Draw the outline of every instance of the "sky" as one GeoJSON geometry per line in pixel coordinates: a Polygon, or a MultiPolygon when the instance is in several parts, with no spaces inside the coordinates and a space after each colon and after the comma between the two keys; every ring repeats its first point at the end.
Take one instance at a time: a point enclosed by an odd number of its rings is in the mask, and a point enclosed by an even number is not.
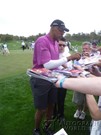
{"type": "Polygon", "coordinates": [[[27,37],[32,35],[36,35],[40,33],[48,33],[49,31],[51,22],[55,20],[55,19],[59,19],[63,21],[68,29],[70,30],[69,32],[70,34],[77,33],[82,33],[99,32],[101,29],[101,6],[100,2],[101,0],[0,0],[0,34],[8,34],[27,37]]]}

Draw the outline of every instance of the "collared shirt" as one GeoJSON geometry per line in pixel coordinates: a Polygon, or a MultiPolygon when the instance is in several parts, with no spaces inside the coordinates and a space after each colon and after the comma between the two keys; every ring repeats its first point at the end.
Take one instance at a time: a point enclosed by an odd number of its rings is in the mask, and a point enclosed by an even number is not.
{"type": "Polygon", "coordinates": [[[34,68],[43,68],[43,64],[44,64],[50,61],[51,60],[58,60],[59,58],[59,50],[57,41],[54,41],[49,35],[48,33],[47,35],[46,35],[39,37],[35,43],[33,58],[33,62],[34,68]]]}

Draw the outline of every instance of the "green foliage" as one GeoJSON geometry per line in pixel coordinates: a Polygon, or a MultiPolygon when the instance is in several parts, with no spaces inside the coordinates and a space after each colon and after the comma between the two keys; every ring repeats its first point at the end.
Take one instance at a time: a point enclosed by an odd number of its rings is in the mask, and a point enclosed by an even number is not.
{"type": "Polygon", "coordinates": [[[80,41],[73,41],[71,42],[72,46],[76,46],[77,44],[77,46],[81,46],[82,42],[80,41]]]}
{"type": "MultiPolygon", "coordinates": [[[[100,30],[97,34],[94,30],[94,32],[88,33],[82,33],[84,32],[80,33],[76,33],[78,34],[73,33],[72,35],[68,33],[67,33],[64,35],[68,42],[69,41],[82,41],[80,42],[87,41],[91,41],[95,40],[100,43],[101,43],[101,32],[100,30]]],[[[23,40],[27,42],[35,41],[37,38],[43,35],[45,35],[45,33],[41,34],[40,32],[38,35],[32,35],[28,37],[20,36],[20,37],[7,34],[0,34],[0,42],[6,42],[16,40],[18,41],[21,40],[19,41],[23,40]]]]}
{"type": "Polygon", "coordinates": [[[0,42],[5,42],[13,40],[13,36],[8,34],[5,35],[1,34],[0,35],[0,42]]]}

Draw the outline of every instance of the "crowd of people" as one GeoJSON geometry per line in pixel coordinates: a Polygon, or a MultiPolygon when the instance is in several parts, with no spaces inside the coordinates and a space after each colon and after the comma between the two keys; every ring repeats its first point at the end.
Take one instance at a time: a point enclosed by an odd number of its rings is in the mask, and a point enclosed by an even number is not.
{"type": "MultiPolygon", "coordinates": [[[[86,58],[90,59],[91,58],[95,58],[97,59],[100,55],[100,49],[96,46],[98,45],[92,46],[94,45],[89,42],[83,42],[82,47],[82,52],[75,51],[75,53],[71,54],[70,53],[64,37],[63,36],[65,32],[69,32],[69,29],[66,28],[64,22],[58,19],[53,21],[50,25],[50,29],[49,33],[45,35],[38,38],[34,44],[33,63],[33,67],[31,68],[45,68],[51,70],[58,69],[62,70],[66,69],[70,70],[75,68],[83,72],[83,71],[87,70],[90,73],[94,75],[92,76],[79,76],[75,78],[66,78],[65,76],[61,75],[58,76],[58,81],[54,84],[50,82],[37,78],[31,77],[30,79],[30,83],[32,91],[34,101],[34,105],[36,109],[35,118],[35,126],[34,130],[33,135],[41,135],[42,128],[41,123],[44,116],[45,116],[45,122],[43,130],[46,134],[47,135],[53,135],[54,133],[51,129],[51,121],[56,117],[61,121],[65,120],[64,108],[64,104],[67,90],[72,90],[76,92],[74,92],[72,101],[77,104],[77,109],[74,115],[75,118],[84,119],[86,115],[85,110],[86,105],[89,109],[92,119],[97,120],[101,120],[101,114],[100,110],[98,106],[100,106],[101,108],[101,98],[99,98],[99,104],[97,104],[95,99],[93,95],[101,96],[101,90],[100,86],[101,78],[101,74],[100,70],[101,66],[101,61],[97,61],[97,63],[96,64],[94,60],[94,64],[90,64],[90,66],[84,68],[84,66],[86,58]]],[[[91,135],[95,135],[94,132],[97,135],[101,135],[100,131],[98,132],[99,125],[101,128],[101,123],[100,121],[97,127],[96,125],[96,130],[93,130],[93,126],[96,121],[93,121],[93,124],[91,130],[91,135]]]]}
{"type": "Polygon", "coordinates": [[[33,52],[34,46],[34,41],[30,42],[26,42],[23,40],[22,39],[21,46],[22,50],[24,51],[26,49],[32,50],[33,52]]]}
{"type": "MultiPolygon", "coordinates": [[[[34,41],[30,42],[25,42],[23,39],[21,42],[21,47],[20,48],[24,51],[26,49],[32,50],[33,52],[34,48],[34,43],[35,45],[34,41]]],[[[7,42],[3,42],[5,43],[1,43],[0,46],[0,53],[4,55],[6,55],[10,54],[10,52],[9,47],[7,42]]]]}

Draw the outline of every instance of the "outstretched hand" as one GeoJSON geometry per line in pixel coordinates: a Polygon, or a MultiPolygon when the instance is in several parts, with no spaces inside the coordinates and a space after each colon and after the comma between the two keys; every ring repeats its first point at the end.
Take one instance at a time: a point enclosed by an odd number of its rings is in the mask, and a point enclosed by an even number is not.
{"type": "Polygon", "coordinates": [[[95,62],[94,66],[97,66],[101,68],[101,59],[96,63],[95,62]]]}
{"type": "Polygon", "coordinates": [[[91,74],[95,75],[96,76],[101,76],[101,73],[98,66],[93,65],[89,70],[91,74]]]}
{"type": "Polygon", "coordinates": [[[76,53],[74,54],[70,55],[72,56],[67,57],[67,59],[68,61],[73,60],[79,60],[81,58],[81,54],[80,53],[76,53]]]}

